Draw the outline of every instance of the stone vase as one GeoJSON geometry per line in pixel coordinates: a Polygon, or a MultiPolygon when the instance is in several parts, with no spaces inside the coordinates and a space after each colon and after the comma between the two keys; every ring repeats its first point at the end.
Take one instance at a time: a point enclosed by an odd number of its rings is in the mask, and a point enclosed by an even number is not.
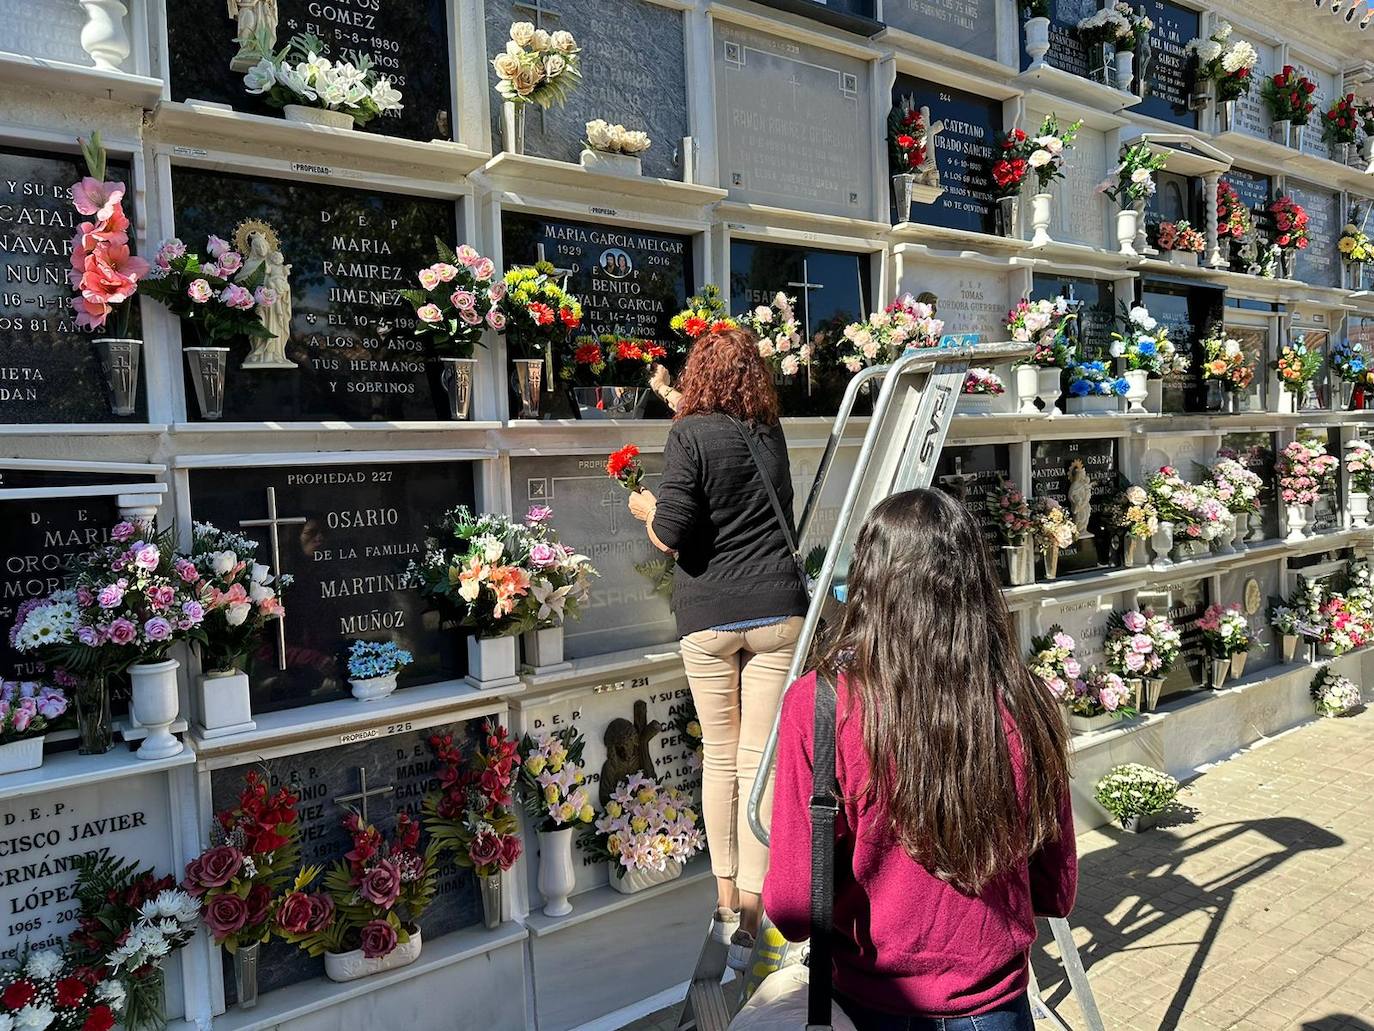
{"type": "Polygon", "coordinates": [[[0,745],[0,775],[29,770],[41,767],[43,760],[43,751],[44,735],[38,735],[21,739],[0,745]]]}
{"type": "Polygon", "coordinates": [[[1289,504],[1285,508],[1287,530],[1286,541],[1293,542],[1304,540],[1307,536],[1305,528],[1308,524],[1306,505],[1289,504]]]}
{"type": "Polygon", "coordinates": [[[672,881],[680,877],[683,870],[683,864],[676,860],[669,860],[662,871],[651,869],[625,869],[617,861],[608,862],[609,885],[620,893],[630,895],[654,886],[672,881]]]}
{"type": "Polygon", "coordinates": [[[1030,540],[1028,538],[1020,544],[1003,546],[1003,553],[1006,559],[1009,586],[1022,586],[1035,583],[1035,554],[1030,540]]]}
{"type": "Polygon", "coordinates": [[[497,928],[503,922],[503,891],[504,873],[499,871],[490,875],[478,875],[484,926],[489,930],[497,928]]]}
{"type": "Polygon", "coordinates": [[[122,71],[122,65],[131,53],[132,46],[126,20],[128,13],[127,7],[123,0],[79,0],[85,19],[80,36],[81,48],[90,56],[96,68],[107,71],[122,71]]]}
{"type": "Polygon", "coordinates": [[[1039,374],[1041,370],[1035,365],[1021,365],[1016,367],[1014,378],[1014,387],[1018,404],[1018,414],[1025,415],[1040,415],[1040,410],[1036,405],[1036,401],[1039,395],[1039,374]]]}
{"type": "Polygon", "coordinates": [[[642,161],[638,155],[608,152],[584,148],[579,155],[579,163],[585,170],[631,178],[642,177],[642,161]]]}
{"type": "Polygon", "coordinates": [[[502,108],[502,127],[501,140],[502,150],[508,153],[519,155],[524,154],[525,144],[526,103],[518,103],[505,101],[502,108]]]}
{"type": "Polygon", "coordinates": [[[179,709],[177,678],[178,661],[169,659],[157,662],[133,664],[128,670],[132,686],[132,707],[137,710],[139,721],[148,732],[136,754],[139,759],[150,761],[169,758],[182,752],[185,746],[169,730],[177,718],[179,709]]]}
{"type": "Polygon", "coordinates": [[[1124,540],[1124,563],[1127,568],[1139,568],[1149,565],[1150,559],[1148,541],[1128,533],[1124,540]]]}
{"type": "Polygon", "coordinates": [[[1051,543],[1046,548],[1042,554],[1042,560],[1044,568],[1046,580],[1054,580],[1057,576],[1057,569],[1059,558],[1059,549],[1058,545],[1051,543]]]}
{"type": "Polygon", "coordinates": [[[1208,544],[1200,539],[1186,539],[1175,543],[1174,555],[1175,561],[1189,561],[1203,557],[1208,552],[1208,544]]]}
{"type": "Polygon", "coordinates": [[[1155,532],[1150,541],[1151,547],[1154,553],[1154,564],[1163,566],[1172,565],[1170,554],[1174,545],[1174,523],[1166,521],[1160,521],[1155,532]]]}
{"type": "Polygon", "coordinates": [[[1127,414],[1149,414],[1146,405],[1149,395],[1149,373],[1144,370],[1129,370],[1124,374],[1128,385],[1127,392],[1125,396],[1128,403],[1127,414]]]}
{"type": "Polygon", "coordinates": [[[473,635],[467,638],[467,653],[468,663],[467,682],[476,688],[484,690],[508,687],[518,683],[517,670],[517,637],[509,635],[498,637],[481,637],[473,635]]]}
{"type": "Polygon", "coordinates": [[[1235,524],[1236,528],[1234,542],[1237,545],[1244,546],[1249,537],[1251,530],[1251,514],[1247,512],[1234,513],[1235,524]]]}
{"type": "Polygon", "coordinates": [[[439,381],[445,409],[450,420],[465,421],[471,419],[477,361],[471,358],[439,357],[439,381]]]}
{"type": "Polygon", "coordinates": [[[1234,517],[1223,519],[1221,533],[1212,541],[1214,550],[1218,555],[1232,555],[1237,552],[1233,544],[1237,532],[1234,517]]]}
{"type": "Polygon", "coordinates": [[[575,869],[573,861],[573,828],[569,826],[552,831],[539,831],[538,836],[540,859],[537,886],[544,900],[543,912],[546,916],[555,917],[565,916],[573,911],[569,898],[575,886],[575,869]]]}
{"type": "Polygon", "coordinates": [[[1038,367],[1037,376],[1037,393],[1043,408],[1042,414],[1051,419],[1058,414],[1057,403],[1062,393],[1062,370],[1057,367],[1038,367]]]}
{"type": "Polygon", "coordinates": [[[204,672],[198,679],[199,736],[207,739],[228,736],[253,730],[256,726],[251,714],[250,682],[247,675],[235,669],[204,672]]]}
{"type": "Polygon", "coordinates": [[[1052,218],[1052,207],[1053,195],[1049,193],[1037,193],[1031,197],[1031,217],[1033,232],[1031,245],[1037,247],[1048,245],[1053,242],[1048,231],[1052,218]]]}
{"type": "Polygon", "coordinates": [[[283,116],[287,121],[344,130],[352,130],[356,124],[351,113],[304,105],[288,104],[283,106],[283,116]]]}
{"type": "Polygon", "coordinates": [[[377,973],[406,966],[414,962],[420,956],[423,942],[421,929],[417,927],[408,934],[408,941],[398,942],[395,948],[385,956],[369,958],[365,956],[361,948],[342,953],[325,952],[324,956],[326,976],[332,981],[341,983],[359,979],[377,973]]]}
{"type": "Polygon", "coordinates": [[[916,176],[912,173],[901,173],[892,176],[892,188],[897,221],[898,224],[909,222],[913,191],[916,176]]]}
{"type": "Polygon", "coordinates": [[[1209,665],[1209,686],[1214,690],[1220,689],[1224,684],[1231,669],[1231,659],[1211,655],[1209,665]]]}
{"type": "Polygon", "coordinates": [[[1230,673],[1233,678],[1237,679],[1242,678],[1248,658],[1248,652],[1242,651],[1233,654],[1230,658],[1230,673]]]}
{"type": "Polygon", "coordinates": [[[349,678],[352,696],[359,701],[372,701],[387,697],[397,689],[397,673],[393,672],[385,675],[368,678],[349,678]]]}
{"type": "Polygon", "coordinates": [[[96,338],[93,343],[97,350],[106,379],[109,393],[111,412],[117,416],[132,416],[136,409],[139,379],[139,366],[142,342],[132,338],[96,338]]]}
{"type": "Polygon", "coordinates": [[[1370,505],[1370,494],[1352,491],[1348,497],[1348,509],[1351,527],[1364,527],[1369,525],[1370,505]]]}
{"type": "Polygon", "coordinates": [[[1124,92],[1131,92],[1134,80],[1134,51],[1118,50],[1115,55],[1116,88],[1124,92]]]}
{"type": "Polygon", "coordinates": [[[256,1006],[258,1001],[258,971],[260,942],[239,946],[233,954],[233,964],[236,994],[236,1003],[239,1009],[250,1009],[256,1006]]]}
{"type": "Polygon", "coordinates": [[[1026,54],[1030,57],[1032,66],[1041,65],[1049,49],[1049,38],[1050,20],[1045,17],[1034,17],[1027,20],[1024,25],[1026,54]]]}
{"type": "Polygon", "coordinates": [[[525,665],[532,667],[537,671],[565,665],[565,654],[564,645],[565,639],[564,626],[560,625],[543,627],[521,633],[520,639],[525,665]]]}
{"type": "Polygon", "coordinates": [[[1127,256],[1137,256],[1135,245],[1139,223],[1139,213],[1134,208],[1118,210],[1116,217],[1116,234],[1120,254],[1127,256]]]}
{"type": "Polygon", "coordinates": [[[228,357],[231,350],[227,347],[211,347],[194,346],[182,348],[191,377],[198,409],[202,419],[213,422],[222,418],[225,397],[228,357]]]}
{"type": "Polygon", "coordinates": [[[1283,634],[1281,637],[1282,661],[1286,664],[1293,662],[1296,655],[1299,639],[1298,635],[1290,634],[1283,634]]]}
{"type": "Polygon", "coordinates": [[[1070,713],[1068,717],[1068,722],[1070,730],[1075,733],[1094,733],[1111,727],[1116,721],[1114,716],[1109,713],[1102,713],[1091,716],[1086,716],[1070,713]]]}
{"type": "Polygon", "coordinates": [[[996,224],[997,235],[1007,238],[1017,238],[1019,230],[1020,195],[997,197],[996,224]]]}

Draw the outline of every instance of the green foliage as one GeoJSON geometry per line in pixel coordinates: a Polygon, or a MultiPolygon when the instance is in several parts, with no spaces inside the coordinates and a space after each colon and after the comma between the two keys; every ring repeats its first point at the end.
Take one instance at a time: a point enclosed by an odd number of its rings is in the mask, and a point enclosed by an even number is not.
{"type": "Polygon", "coordinates": [[[78,138],[81,153],[91,178],[104,182],[107,166],[107,155],[100,136],[99,130],[94,130],[88,138],[84,139],[78,138]]]}

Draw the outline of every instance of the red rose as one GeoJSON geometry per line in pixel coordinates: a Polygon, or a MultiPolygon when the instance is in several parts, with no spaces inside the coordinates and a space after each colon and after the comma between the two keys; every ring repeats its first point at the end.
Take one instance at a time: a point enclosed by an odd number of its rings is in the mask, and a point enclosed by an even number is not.
{"type": "Polygon", "coordinates": [[[255,926],[263,923],[267,920],[271,906],[271,889],[265,884],[256,884],[250,891],[246,901],[248,911],[245,926],[255,926]]]}
{"type": "Polygon", "coordinates": [[[1297,248],[1301,250],[1307,248],[1309,243],[1308,239],[1304,237],[1303,238],[1299,238],[1296,244],[1297,248]]]}
{"type": "Polygon", "coordinates": [[[244,858],[237,848],[227,845],[210,848],[187,866],[187,884],[203,889],[221,887],[229,883],[242,867],[244,858]]]}
{"type": "Polygon", "coordinates": [[[399,896],[401,888],[400,873],[395,864],[389,860],[382,860],[374,867],[366,872],[358,888],[359,895],[366,900],[382,908],[388,908],[394,904],[399,896]]]}
{"type": "Polygon", "coordinates": [[[299,934],[306,933],[309,927],[313,910],[310,896],[304,892],[294,891],[287,894],[279,906],[276,916],[276,924],[279,929],[290,934],[299,934]]]}
{"type": "Polygon", "coordinates": [[[58,981],[55,986],[55,996],[58,1007],[75,1007],[85,998],[88,992],[87,986],[79,979],[75,977],[67,977],[58,981]]]}
{"type": "Polygon", "coordinates": [[[397,934],[389,923],[383,920],[374,920],[363,926],[360,935],[360,944],[365,958],[379,958],[390,954],[397,946],[397,934]]]}
{"type": "Polygon", "coordinates": [[[81,1031],[110,1031],[115,1021],[114,1015],[109,1006],[101,1004],[91,1008],[83,1024],[81,1031]]]}
{"type": "Polygon", "coordinates": [[[895,141],[898,147],[904,150],[908,150],[915,146],[916,142],[915,138],[906,134],[896,136],[895,141]]]}
{"type": "Polygon", "coordinates": [[[36,996],[36,987],[29,980],[19,980],[6,987],[0,995],[0,1000],[9,1010],[17,1010],[27,1005],[36,996]]]}
{"type": "Polygon", "coordinates": [[[500,864],[502,870],[509,870],[519,858],[522,850],[521,841],[516,835],[512,834],[502,838],[500,864]]]}
{"type": "Polygon", "coordinates": [[[486,867],[499,862],[502,851],[502,845],[500,836],[489,831],[476,834],[469,845],[469,856],[474,865],[478,867],[486,867]]]}
{"type": "Polygon", "coordinates": [[[219,944],[244,927],[247,923],[249,908],[246,901],[231,893],[226,893],[214,896],[205,908],[203,915],[204,922],[219,944]]]}
{"type": "Polygon", "coordinates": [[[311,910],[307,929],[312,932],[317,932],[325,930],[332,924],[335,905],[332,896],[326,893],[318,893],[308,896],[311,910]]]}

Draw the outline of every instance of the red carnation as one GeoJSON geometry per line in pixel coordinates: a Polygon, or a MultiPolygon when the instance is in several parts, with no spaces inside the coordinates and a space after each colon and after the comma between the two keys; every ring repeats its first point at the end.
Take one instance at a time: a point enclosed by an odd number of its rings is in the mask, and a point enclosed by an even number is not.
{"type": "Polygon", "coordinates": [[[637,491],[644,472],[636,459],[640,452],[635,444],[628,444],[609,455],[606,465],[607,474],[632,491],[637,491]]]}
{"type": "Polygon", "coordinates": [[[82,1026],[81,1031],[110,1031],[115,1021],[114,1015],[109,1006],[100,1004],[90,1010],[82,1026]]]}
{"type": "Polygon", "coordinates": [[[75,1007],[85,998],[88,992],[87,986],[79,979],[75,977],[66,977],[55,983],[55,997],[57,1005],[63,1007],[75,1007]]]}
{"type": "Polygon", "coordinates": [[[904,150],[908,150],[914,147],[916,143],[916,138],[906,134],[902,134],[897,136],[895,141],[898,147],[904,150]]]}
{"type": "Polygon", "coordinates": [[[0,993],[0,1000],[9,1010],[17,1010],[27,1005],[36,996],[36,986],[30,981],[26,979],[16,981],[4,989],[3,993],[0,993]]]}

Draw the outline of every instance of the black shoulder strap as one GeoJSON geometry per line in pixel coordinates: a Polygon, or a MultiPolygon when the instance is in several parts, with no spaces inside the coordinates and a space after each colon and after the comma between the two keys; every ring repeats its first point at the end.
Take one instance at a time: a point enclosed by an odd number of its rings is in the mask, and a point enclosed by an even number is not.
{"type": "Polygon", "coordinates": [[[809,807],[812,830],[811,852],[810,945],[808,1002],[808,1028],[827,1028],[831,1027],[831,944],[834,890],[835,830],[838,806],[835,753],[836,709],[836,685],[828,675],[818,672],[815,695],[813,745],[813,789],[809,807]]]}
{"type": "Polygon", "coordinates": [[[727,415],[744,440],[761,479],[786,543],[795,563],[804,589],[807,582],[804,563],[800,555],[797,541],[774,484],[764,464],[756,442],[746,426],[733,416],[727,415]]]}

